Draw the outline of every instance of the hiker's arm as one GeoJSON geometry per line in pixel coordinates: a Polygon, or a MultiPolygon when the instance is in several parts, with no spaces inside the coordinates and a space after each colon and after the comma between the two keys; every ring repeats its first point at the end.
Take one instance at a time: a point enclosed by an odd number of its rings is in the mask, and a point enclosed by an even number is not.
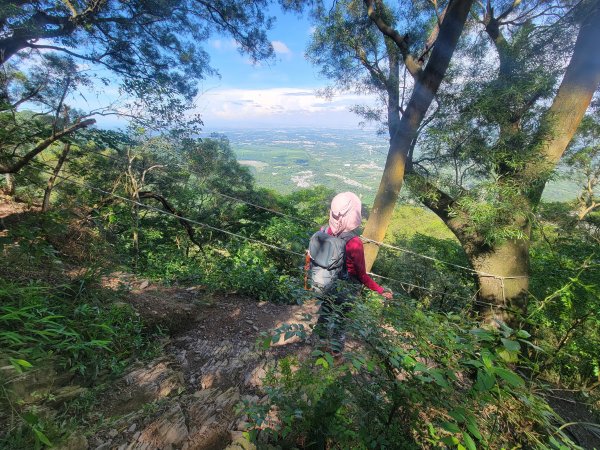
{"type": "Polygon", "coordinates": [[[368,288],[381,294],[383,293],[384,289],[380,286],[367,274],[366,270],[363,244],[360,239],[353,239],[348,242],[346,249],[347,266],[352,265],[354,274],[362,284],[368,288]]]}

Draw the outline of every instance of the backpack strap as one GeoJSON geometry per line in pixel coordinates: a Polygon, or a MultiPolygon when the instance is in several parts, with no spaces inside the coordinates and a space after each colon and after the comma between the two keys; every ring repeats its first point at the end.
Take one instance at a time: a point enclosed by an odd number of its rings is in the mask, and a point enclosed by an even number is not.
{"type": "MultiPolygon", "coordinates": [[[[356,229],[349,232],[345,232],[336,236],[344,241],[344,245],[346,246],[350,240],[359,235],[358,231],[356,229]]],[[[341,273],[340,278],[344,280],[348,280],[350,279],[348,271],[346,262],[347,258],[346,252],[343,263],[343,268],[341,273]]]]}

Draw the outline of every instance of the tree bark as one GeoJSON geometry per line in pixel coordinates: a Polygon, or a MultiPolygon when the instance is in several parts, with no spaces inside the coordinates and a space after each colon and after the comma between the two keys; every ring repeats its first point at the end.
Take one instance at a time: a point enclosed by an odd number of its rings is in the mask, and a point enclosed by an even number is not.
{"type": "MultiPolygon", "coordinates": [[[[164,209],[173,214],[179,217],[179,221],[180,223],[186,231],[191,242],[198,246],[200,250],[203,250],[202,244],[199,240],[198,242],[195,231],[192,225],[187,220],[183,219],[184,215],[173,207],[164,197],[156,193],[148,191],[142,191],[138,194],[140,199],[153,199],[158,201],[162,204],[164,209]]],[[[186,256],[188,256],[189,246],[186,250],[186,256]]]]}
{"type": "Polygon", "coordinates": [[[14,196],[16,188],[15,183],[14,175],[10,173],[6,173],[5,176],[5,182],[6,184],[5,193],[10,196],[14,196]]]}
{"type": "Polygon", "coordinates": [[[59,174],[70,151],[71,147],[71,143],[65,143],[62,150],[52,174],[48,180],[47,185],[45,189],[44,195],[41,212],[46,212],[50,207],[50,199],[52,191],[59,174]]]}
{"type": "MultiPolygon", "coordinates": [[[[376,241],[383,241],[404,179],[404,174],[408,156],[413,140],[416,136],[419,127],[444,77],[462,31],[472,4],[472,0],[452,0],[440,27],[439,34],[427,65],[422,74],[415,79],[415,86],[412,95],[398,127],[390,138],[390,146],[383,174],[371,213],[364,232],[366,238],[376,241]]],[[[378,246],[374,244],[365,244],[365,257],[367,270],[371,269],[378,252],[378,246]]]]}
{"type": "Polygon", "coordinates": [[[536,177],[541,175],[542,181],[529,193],[533,205],[538,205],[548,177],[547,172],[554,169],[573,137],[590,103],[594,93],[600,84],[600,0],[591,0],[588,4],[588,8],[583,11],[584,18],[579,31],[572,56],[556,96],[545,118],[541,131],[543,136],[538,146],[546,164],[532,164],[525,175],[536,177]]]}
{"type": "Polygon", "coordinates": [[[472,268],[479,273],[476,274],[478,291],[475,309],[479,314],[481,320],[486,323],[493,323],[494,319],[503,321],[514,327],[519,325],[515,322],[517,316],[526,312],[529,284],[529,243],[525,240],[510,240],[481,251],[468,254],[472,268]]]}

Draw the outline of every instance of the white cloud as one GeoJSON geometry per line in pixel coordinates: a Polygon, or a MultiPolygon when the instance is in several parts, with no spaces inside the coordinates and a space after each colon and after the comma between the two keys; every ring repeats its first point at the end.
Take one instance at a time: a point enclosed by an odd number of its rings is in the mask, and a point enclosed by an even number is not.
{"type": "Polygon", "coordinates": [[[214,39],[210,41],[210,45],[215,49],[220,50],[234,50],[238,48],[239,44],[233,39],[224,40],[220,39],[214,39]]]}
{"type": "Polygon", "coordinates": [[[276,53],[280,55],[291,55],[292,52],[286,44],[280,41],[272,41],[271,43],[275,52],[276,53]]]}
{"type": "Polygon", "coordinates": [[[324,127],[353,127],[360,121],[358,117],[349,111],[350,106],[357,104],[374,104],[374,98],[352,94],[337,95],[330,102],[317,96],[314,90],[295,88],[271,88],[269,89],[216,89],[208,91],[197,98],[197,112],[201,114],[207,127],[214,125],[238,127],[249,126],[271,126],[288,125],[324,127]]]}

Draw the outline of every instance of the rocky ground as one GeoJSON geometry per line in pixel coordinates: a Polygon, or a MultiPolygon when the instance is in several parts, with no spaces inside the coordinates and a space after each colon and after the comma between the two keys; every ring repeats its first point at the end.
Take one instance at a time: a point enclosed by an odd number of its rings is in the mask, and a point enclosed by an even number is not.
{"type": "Polygon", "coordinates": [[[161,324],[171,330],[172,336],[164,348],[164,356],[140,367],[136,367],[114,385],[98,407],[105,417],[116,417],[109,427],[105,427],[91,437],[73,436],[65,448],[72,449],[87,448],[99,450],[112,449],[194,449],[253,448],[241,435],[247,427],[247,417],[236,407],[243,403],[260,402],[264,395],[261,389],[261,379],[269,366],[285,355],[296,354],[301,357],[310,354],[311,346],[297,336],[285,341],[283,336],[266,350],[260,350],[256,341],[273,335],[284,323],[308,328],[316,319],[317,306],[313,303],[298,305],[278,305],[236,296],[211,297],[203,293],[203,287],[181,288],[169,288],[138,281],[120,273],[104,281],[110,287],[131,289],[130,301],[138,313],[151,323],[161,324]]]}

